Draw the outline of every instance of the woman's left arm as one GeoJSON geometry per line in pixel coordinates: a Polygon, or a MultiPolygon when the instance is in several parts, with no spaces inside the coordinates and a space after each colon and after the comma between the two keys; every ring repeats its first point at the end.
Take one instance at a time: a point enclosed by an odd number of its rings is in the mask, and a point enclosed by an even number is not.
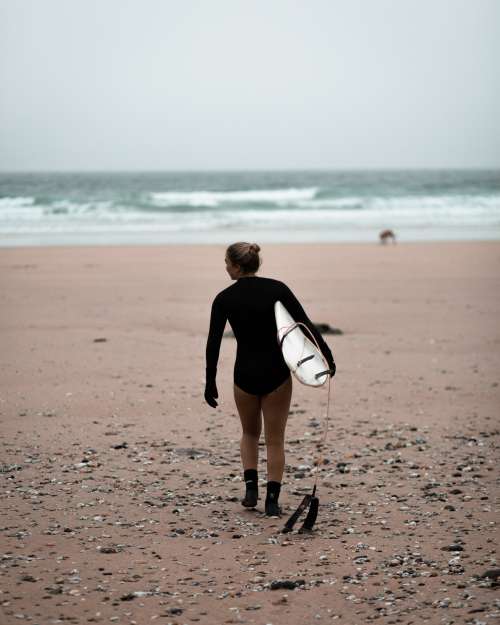
{"type": "Polygon", "coordinates": [[[311,321],[304,310],[302,306],[293,293],[284,283],[283,285],[282,302],[295,321],[298,322],[304,323],[311,332],[315,338],[321,351],[327,362],[331,371],[332,371],[331,376],[335,375],[336,367],[333,355],[328,345],[316,327],[311,321]]]}

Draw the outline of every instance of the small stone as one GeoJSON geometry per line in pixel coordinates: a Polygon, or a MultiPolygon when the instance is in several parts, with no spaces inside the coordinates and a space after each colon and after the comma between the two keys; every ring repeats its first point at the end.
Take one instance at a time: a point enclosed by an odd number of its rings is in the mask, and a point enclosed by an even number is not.
{"type": "Polygon", "coordinates": [[[495,581],[496,581],[499,576],[500,578],[500,569],[498,568],[496,569],[490,569],[486,571],[482,574],[481,573],[480,578],[484,578],[491,579],[495,581]]]}
{"type": "Polygon", "coordinates": [[[28,575],[24,575],[21,577],[21,581],[31,582],[35,582],[37,581],[36,578],[31,575],[27,574],[28,575]]]}
{"type": "Polygon", "coordinates": [[[270,584],[271,590],[284,589],[288,589],[292,590],[300,586],[305,585],[305,580],[295,580],[297,581],[289,580],[273,580],[270,584]]]}
{"type": "Polygon", "coordinates": [[[123,442],[112,446],[113,449],[117,450],[121,449],[125,449],[128,448],[128,444],[127,442],[123,442]]]}
{"type": "Polygon", "coordinates": [[[135,599],[135,594],[132,592],[121,596],[120,599],[122,601],[131,601],[135,599]]]}
{"type": "Polygon", "coordinates": [[[117,546],[100,546],[97,548],[100,553],[107,554],[113,554],[121,552],[121,548],[117,546]]]}

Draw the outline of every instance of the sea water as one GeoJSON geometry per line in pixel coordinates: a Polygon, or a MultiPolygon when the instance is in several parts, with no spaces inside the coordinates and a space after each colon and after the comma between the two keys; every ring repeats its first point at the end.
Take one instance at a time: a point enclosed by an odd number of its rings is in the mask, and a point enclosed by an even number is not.
{"type": "Polygon", "coordinates": [[[479,240],[500,239],[500,171],[464,170],[440,171],[324,171],[79,173],[0,173],[0,246],[130,244],[225,243],[241,240],[261,242],[377,242],[380,230],[392,229],[400,241],[479,240]]]}

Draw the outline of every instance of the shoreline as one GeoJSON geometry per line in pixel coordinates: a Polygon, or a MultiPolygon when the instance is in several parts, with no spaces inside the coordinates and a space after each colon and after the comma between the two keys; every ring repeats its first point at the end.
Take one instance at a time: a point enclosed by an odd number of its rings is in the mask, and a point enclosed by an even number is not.
{"type": "MultiPolygon", "coordinates": [[[[389,243],[382,245],[378,240],[342,241],[338,240],[330,241],[261,241],[266,246],[326,246],[341,246],[382,247],[442,245],[476,245],[494,245],[500,243],[500,235],[489,238],[453,239],[433,239],[421,240],[397,239],[396,244],[389,243]]],[[[7,250],[64,249],[104,249],[108,248],[141,249],[168,247],[178,248],[215,247],[226,246],[237,240],[250,240],[250,238],[230,239],[219,242],[156,242],[146,243],[142,242],[132,243],[74,243],[18,245],[19,244],[6,245],[0,244],[0,252],[7,250]]],[[[252,241],[259,242],[259,237],[251,237],[252,241]]]]}

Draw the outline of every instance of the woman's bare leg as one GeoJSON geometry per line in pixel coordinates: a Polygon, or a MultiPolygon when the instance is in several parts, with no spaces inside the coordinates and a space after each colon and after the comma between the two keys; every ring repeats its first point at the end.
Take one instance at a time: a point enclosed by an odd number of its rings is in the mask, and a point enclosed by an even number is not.
{"type": "Polygon", "coordinates": [[[264,418],[265,438],[267,450],[267,461],[268,481],[282,482],[285,461],[284,444],[285,429],[288,416],[292,393],[292,382],[290,376],[285,382],[272,392],[266,395],[262,396],[261,401],[262,412],[264,418]]]}
{"type": "Polygon", "coordinates": [[[258,448],[259,440],[262,428],[261,405],[261,398],[255,395],[249,394],[242,390],[238,386],[234,385],[234,394],[236,406],[239,414],[242,426],[242,436],[240,444],[240,449],[243,469],[257,469],[258,465],[258,448]]]}

